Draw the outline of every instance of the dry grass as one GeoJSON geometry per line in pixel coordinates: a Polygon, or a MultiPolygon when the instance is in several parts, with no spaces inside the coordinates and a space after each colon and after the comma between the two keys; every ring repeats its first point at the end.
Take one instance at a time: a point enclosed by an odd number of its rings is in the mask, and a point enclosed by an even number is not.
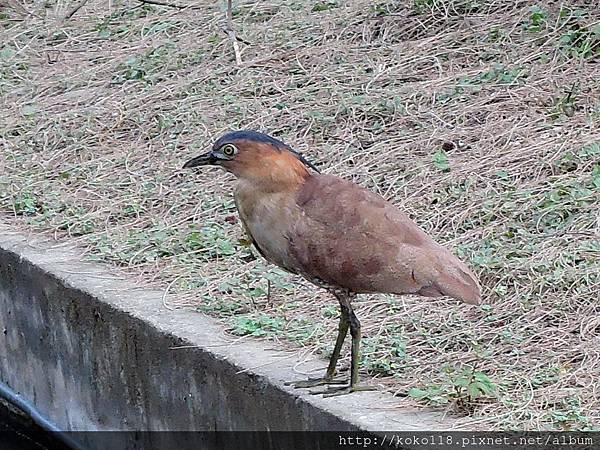
{"type": "Polygon", "coordinates": [[[422,227],[470,262],[483,281],[486,306],[469,307],[445,300],[367,296],[359,300],[356,309],[365,329],[363,367],[390,391],[398,394],[398,406],[438,404],[462,415],[456,426],[495,429],[591,429],[600,427],[600,257],[600,12],[593,2],[547,2],[474,0],[236,2],[233,19],[240,42],[242,65],[236,65],[232,46],[224,31],[224,6],[206,1],[184,10],[128,3],[91,0],[68,20],[60,20],[72,5],[50,0],[21,5],[12,0],[0,14],[0,204],[6,221],[68,237],[89,249],[89,256],[125,267],[141,281],[169,287],[169,303],[175,307],[192,307],[220,317],[233,333],[267,337],[312,353],[332,350],[337,320],[336,303],[324,293],[268,265],[237,240],[242,237],[231,199],[231,177],[208,169],[195,176],[178,170],[179,166],[224,131],[242,128],[258,129],[278,136],[319,162],[324,172],[340,174],[380,193],[407,211],[422,227]],[[462,384],[481,381],[496,392],[470,396],[462,384]]]}

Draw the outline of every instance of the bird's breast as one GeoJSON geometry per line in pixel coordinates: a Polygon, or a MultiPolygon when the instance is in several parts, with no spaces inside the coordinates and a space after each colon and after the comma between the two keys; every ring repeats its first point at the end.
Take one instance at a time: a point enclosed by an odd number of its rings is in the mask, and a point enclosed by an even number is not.
{"type": "Polygon", "coordinates": [[[246,231],[265,258],[271,262],[292,272],[296,271],[296,263],[289,251],[289,242],[288,237],[292,231],[294,224],[298,220],[299,210],[295,204],[293,195],[286,192],[263,193],[240,181],[235,194],[236,205],[242,222],[246,231]]]}

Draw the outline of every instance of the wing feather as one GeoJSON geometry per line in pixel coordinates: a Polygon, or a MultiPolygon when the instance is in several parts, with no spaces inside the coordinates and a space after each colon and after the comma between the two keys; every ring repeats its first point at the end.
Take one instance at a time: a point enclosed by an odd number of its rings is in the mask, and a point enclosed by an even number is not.
{"type": "Polygon", "coordinates": [[[290,250],[298,262],[301,271],[314,277],[359,292],[413,293],[428,296],[446,295],[470,303],[477,303],[479,299],[479,285],[475,276],[462,262],[445,248],[436,243],[405,214],[380,196],[355,184],[330,175],[315,175],[308,178],[296,197],[296,204],[300,208],[302,219],[293,228],[289,236],[290,250]]]}

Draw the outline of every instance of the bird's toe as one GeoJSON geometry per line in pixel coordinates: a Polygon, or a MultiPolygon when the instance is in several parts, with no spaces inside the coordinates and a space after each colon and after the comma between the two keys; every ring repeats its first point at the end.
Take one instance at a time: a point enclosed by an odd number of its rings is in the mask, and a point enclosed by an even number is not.
{"type": "Polygon", "coordinates": [[[363,385],[357,385],[351,386],[331,386],[323,392],[322,391],[323,397],[331,397],[344,395],[349,394],[355,392],[368,391],[372,391],[377,390],[377,386],[363,385]]]}
{"type": "Polygon", "coordinates": [[[288,381],[283,384],[289,386],[296,388],[307,388],[325,385],[338,384],[344,384],[348,381],[337,378],[333,378],[321,377],[319,378],[309,378],[308,380],[292,381],[288,381]]]}

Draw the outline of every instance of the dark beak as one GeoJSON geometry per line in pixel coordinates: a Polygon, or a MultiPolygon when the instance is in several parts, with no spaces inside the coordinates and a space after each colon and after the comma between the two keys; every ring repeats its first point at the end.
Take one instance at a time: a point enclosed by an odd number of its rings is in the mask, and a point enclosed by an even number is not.
{"type": "Polygon", "coordinates": [[[217,162],[217,158],[213,155],[212,151],[207,153],[196,157],[188,161],[183,165],[183,169],[215,164],[217,162]]]}

